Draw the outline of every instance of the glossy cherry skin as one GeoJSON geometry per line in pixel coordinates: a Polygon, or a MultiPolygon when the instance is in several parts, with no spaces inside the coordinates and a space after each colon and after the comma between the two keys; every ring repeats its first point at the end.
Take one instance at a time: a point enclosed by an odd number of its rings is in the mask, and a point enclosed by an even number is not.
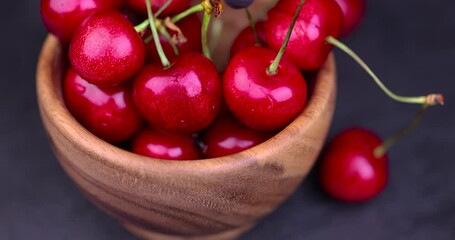
{"type": "Polygon", "coordinates": [[[285,57],[282,58],[276,74],[270,75],[266,70],[275,58],[277,53],[271,50],[260,47],[252,47],[240,51],[231,59],[226,68],[223,78],[223,93],[228,107],[239,121],[249,127],[258,130],[276,130],[284,127],[292,121],[303,109],[305,105],[307,93],[307,88],[305,80],[297,67],[285,57]]]}
{"type": "MultiPolygon", "coordinates": [[[[159,16],[161,18],[168,16],[175,15],[185,10],[190,7],[190,0],[172,0],[171,2],[163,11],[159,16]]],[[[139,14],[143,16],[147,16],[146,0],[125,0],[125,2],[128,8],[139,14]]],[[[167,0],[152,0],[151,3],[152,7],[152,11],[155,13],[156,12],[165,4],[167,0]]]]}
{"type": "Polygon", "coordinates": [[[136,135],[132,141],[131,150],[133,152],[144,156],[168,160],[192,160],[201,159],[201,153],[198,147],[194,143],[193,138],[189,135],[173,135],[150,128],[146,128],[136,135]]]}
{"type": "Polygon", "coordinates": [[[240,152],[244,150],[248,149],[261,143],[267,139],[268,134],[247,128],[236,121],[232,118],[226,117],[217,120],[207,129],[202,133],[201,140],[203,148],[203,154],[205,158],[212,158],[225,156],[240,152]]]}
{"type": "Polygon", "coordinates": [[[99,87],[88,82],[82,78],[70,66],[65,76],[63,84],[63,94],[67,108],[78,121],[91,132],[100,138],[111,143],[118,143],[126,140],[133,136],[139,129],[142,125],[143,121],[136,108],[133,102],[130,83],[109,87],[99,87]]]}
{"type": "Polygon", "coordinates": [[[133,76],[142,66],[145,60],[145,53],[143,41],[135,30],[133,26],[121,13],[111,10],[103,10],[95,13],[89,16],[81,25],[75,33],[70,45],[69,52],[69,59],[76,72],[89,82],[96,85],[103,86],[111,86],[127,80],[133,76]]]}
{"type": "Polygon", "coordinates": [[[120,9],[123,1],[121,0],[41,0],[40,10],[43,22],[49,32],[55,35],[65,44],[69,44],[74,32],[88,15],[96,11],[106,9],[120,9]]]}
{"type": "Polygon", "coordinates": [[[221,99],[221,92],[219,75],[216,68],[212,62],[200,53],[191,52],[181,55],[174,59],[170,67],[166,68],[158,64],[150,64],[145,66],[138,74],[135,78],[133,86],[133,98],[140,112],[147,121],[154,127],[167,132],[176,133],[195,133],[207,127],[215,118],[218,111],[221,99]]]}
{"type": "Polygon", "coordinates": [[[364,0],[335,0],[339,5],[343,13],[344,19],[344,27],[343,25],[342,35],[345,36],[349,35],[350,33],[354,31],[362,20],[364,16],[366,9],[366,1],[364,0]]]}
{"type": "Polygon", "coordinates": [[[249,26],[248,26],[241,31],[234,41],[231,47],[230,52],[230,56],[234,56],[237,52],[243,49],[254,46],[264,46],[265,44],[265,23],[264,21],[260,21],[255,23],[255,29],[261,43],[257,43],[257,42],[251,27],[249,26]]]}
{"type": "Polygon", "coordinates": [[[380,158],[376,158],[373,153],[375,148],[382,144],[381,139],[371,131],[359,128],[351,128],[344,131],[334,138],[334,139],[329,145],[323,157],[320,167],[320,178],[322,187],[328,194],[337,199],[349,202],[363,202],[371,199],[380,193],[387,184],[388,176],[387,155],[380,158]]]}
{"type": "MultiPolygon", "coordinates": [[[[201,22],[197,15],[193,14],[188,16],[176,23],[176,24],[180,29],[183,33],[187,41],[185,42],[179,43],[176,45],[179,50],[179,54],[182,54],[190,52],[201,52],[202,48],[201,34],[200,31],[195,31],[195,29],[201,29],[201,22]]],[[[153,40],[145,45],[147,57],[147,61],[153,63],[161,63],[153,40]]],[[[177,56],[168,40],[160,34],[160,41],[164,51],[169,60],[173,60],[177,56]]],[[[171,36],[178,34],[171,30],[168,30],[171,36]]]]}
{"type": "MultiPolygon", "coordinates": [[[[337,38],[340,36],[343,25],[343,15],[339,6],[334,0],[306,0],[298,17],[285,53],[300,69],[308,71],[318,69],[325,61],[333,46],[326,43],[326,38],[330,36],[337,38]]],[[[283,43],[295,11],[300,0],[280,0],[275,7],[268,12],[268,18],[266,22],[265,31],[266,39],[268,46],[274,50],[278,51],[281,47],[283,43]]]]}

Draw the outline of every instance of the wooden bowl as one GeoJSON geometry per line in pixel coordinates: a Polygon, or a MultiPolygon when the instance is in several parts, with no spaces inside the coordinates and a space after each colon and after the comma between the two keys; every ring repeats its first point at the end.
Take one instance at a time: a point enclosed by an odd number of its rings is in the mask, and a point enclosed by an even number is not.
{"type": "Polygon", "coordinates": [[[48,36],[43,46],[37,68],[37,94],[41,117],[55,154],[63,168],[84,194],[97,206],[116,219],[127,229],[137,236],[144,239],[233,239],[250,229],[262,218],[273,211],[292,194],[310,170],[319,154],[329,128],[334,110],[336,90],[336,72],[333,54],[317,74],[313,90],[305,109],[289,126],[267,141],[255,147],[234,155],[206,160],[190,161],[167,161],[139,156],[111,145],[96,137],[78,123],[67,110],[62,97],[61,81],[64,70],[64,53],[62,47],[55,37],[48,36]]]}

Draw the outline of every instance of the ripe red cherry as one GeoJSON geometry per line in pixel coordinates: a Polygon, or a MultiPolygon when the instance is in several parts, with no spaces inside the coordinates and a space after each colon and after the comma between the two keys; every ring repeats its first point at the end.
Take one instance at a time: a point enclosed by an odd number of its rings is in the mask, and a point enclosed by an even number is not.
{"type": "MultiPolygon", "coordinates": [[[[171,2],[163,11],[159,16],[160,18],[177,14],[189,8],[190,4],[190,0],[172,0],[171,2]]],[[[147,11],[146,2],[145,0],[126,0],[126,4],[128,8],[141,15],[145,16],[147,15],[147,11]]],[[[168,0],[154,0],[150,2],[152,6],[152,11],[155,12],[159,10],[166,2],[168,0]]]]}
{"type": "Polygon", "coordinates": [[[200,159],[201,155],[200,151],[193,141],[192,137],[189,135],[184,136],[182,135],[173,135],[152,129],[153,128],[148,128],[143,130],[133,139],[132,144],[131,151],[138,154],[145,156],[162,159],[171,160],[191,160],[200,159]]]}
{"type": "Polygon", "coordinates": [[[111,143],[118,143],[128,139],[142,126],[142,119],[135,107],[132,98],[130,84],[124,84],[111,87],[99,87],[88,82],[81,78],[70,66],[65,76],[63,84],[63,93],[66,105],[68,109],[77,120],[92,133],[104,140],[111,143]]]}
{"type": "Polygon", "coordinates": [[[90,14],[98,10],[109,9],[120,9],[123,0],[41,0],[40,11],[41,9],[41,16],[44,23],[49,32],[57,36],[63,43],[68,44],[72,38],[73,34],[86,17],[90,14]]]}
{"type": "Polygon", "coordinates": [[[381,192],[387,183],[388,175],[387,156],[385,155],[379,158],[374,157],[374,149],[382,144],[381,139],[372,132],[368,130],[359,128],[352,128],[346,130],[334,138],[328,147],[321,162],[320,171],[320,178],[323,189],[330,195],[340,200],[351,202],[359,202],[366,201],[374,197],[381,192]]]}
{"type": "Polygon", "coordinates": [[[212,158],[230,155],[247,149],[257,145],[266,140],[267,134],[247,128],[235,121],[234,119],[228,117],[226,118],[218,119],[209,128],[205,130],[201,137],[203,148],[203,155],[207,158],[212,158]]]}
{"type": "MultiPolygon", "coordinates": [[[[201,29],[201,22],[197,15],[193,14],[188,16],[176,23],[176,24],[180,29],[183,33],[187,41],[182,43],[178,43],[177,46],[180,55],[189,52],[201,52],[202,48],[201,39],[201,35],[200,31],[196,31],[193,29],[201,29]]],[[[154,41],[153,40],[145,45],[147,57],[147,61],[153,63],[161,63],[154,41]]],[[[160,35],[160,41],[164,52],[168,59],[172,60],[178,56],[174,52],[173,48],[169,42],[164,36],[160,35]]],[[[177,33],[171,30],[168,30],[171,36],[177,33]]]]}
{"type": "MultiPolygon", "coordinates": [[[[255,37],[251,27],[252,26],[248,26],[242,30],[236,38],[233,43],[230,50],[230,56],[234,56],[237,52],[243,49],[254,46],[261,46],[256,41],[256,37],[255,37]]],[[[255,23],[255,29],[260,41],[264,44],[265,44],[265,23],[264,21],[260,21],[255,23]]]]}
{"type": "Polygon", "coordinates": [[[223,92],[227,104],[229,108],[239,121],[251,128],[258,130],[276,130],[284,127],[288,124],[303,110],[306,101],[307,89],[305,80],[296,66],[285,57],[281,59],[277,73],[273,75],[268,73],[267,70],[275,58],[277,53],[268,49],[259,47],[252,47],[240,51],[231,59],[226,68],[223,78],[223,92]]]}
{"type": "Polygon", "coordinates": [[[131,23],[119,12],[111,10],[103,10],[95,13],[89,16],[81,25],[75,33],[70,45],[69,54],[70,61],[76,72],[92,84],[103,86],[111,86],[122,82],[132,77],[142,66],[145,60],[145,52],[143,42],[131,23]]]}
{"type": "Polygon", "coordinates": [[[344,24],[343,28],[342,33],[343,36],[347,36],[349,34],[358,26],[362,19],[365,13],[366,5],[366,4],[365,0],[335,0],[339,5],[343,13],[344,19],[344,24]]]}
{"type": "MultiPolygon", "coordinates": [[[[314,70],[319,68],[325,61],[333,47],[331,44],[327,44],[325,39],[329,36],[339,38],[343,25],[343,15],[339,6],[334,0],[306,0],[298,17],[285,53],[290,58],[291,58],[298,67],[304,70],[314,70]]],[[[274,50],[278,51],[282,45],[294,14],[300,0],[280,0],[275,7],[268,12],[268,18],[266,22],[265,31],[266,39],[268,46],[274,50]]]]}
{"type": "Polygon", "coordinates": [[[200,131],[209,125],[215,118],[220,104],[221,96],[220,82],[218,73],[214,64],[208,59],[200,53],[191,52],[181,55],[172,61],[171,66],[166,68],[158,64],[154,64],[146,65],[138,74],[135,79],[133,86],[133,98],[140,112],[147,121],[153,126],[166,132],[179,133],[192,133],[200,131]]]}

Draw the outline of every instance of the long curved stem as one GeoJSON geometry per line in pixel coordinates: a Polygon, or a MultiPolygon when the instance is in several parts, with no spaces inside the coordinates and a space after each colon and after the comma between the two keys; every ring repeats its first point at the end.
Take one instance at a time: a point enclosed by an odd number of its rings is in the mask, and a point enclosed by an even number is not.
{"type": "Polygon", "coordinates": [[[331,36],[325,38],[327,42],[335,46],[347,54],[352,58],[372,77],[375,82],[381,89],[381,90],[391,98],[399,102],[414,104],[419,104],[438,105],[443,105],[443,96],[440,94],[431,94],[424,96],[411,97],[409,96],[401,96],[394,93],[387,88],[383,83],[361,58],[354,52],[348,47],[344,44],[331,36]]]}

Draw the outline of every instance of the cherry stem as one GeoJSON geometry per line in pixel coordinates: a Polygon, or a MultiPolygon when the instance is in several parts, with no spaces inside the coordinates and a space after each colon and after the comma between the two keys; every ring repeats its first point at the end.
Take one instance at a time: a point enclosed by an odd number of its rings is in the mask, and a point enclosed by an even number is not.
{"type": "Polygon", "coordinates": [[[171,45],[171,46],[173,49],[175,55],[179,55],[179,51],[177,46],[176,45],[172,40],[172,38],[166,28],[160,28],[160,34],[162,34],[171,45]]]}
{"type": "Polygon", "coordinates": [[[170,4],[173,0],[167,0],[157,11],[155,14],[156,17],[158,17],[170,4]]]}
{"type": "Polygon", "coordinates": [[[175,23],[192,14],[197,12],[204,11],[205,9],[204,5],[201,3],[196,5],[195,5],[173,17],[171,19],[172,22],[175,23]]]}
{"type": "Polygon", "coordinates": [[[208,44],[208,28],[210,23],[211,17],[211,13],[207,11],[204,11],[204,15],[203,16],[201,33],[202,45],[202,50],[204,55],[209,59],[211,59],[211,55],[210,50],[208,44]]]}
{"type": "Polygon", "coordinates": [[[149,20],[147,18],[146,20],[139,24],[134,27],[134,28],[138,33],[143,31],[147,28],[149,24],[149,20]]]}
{"type": "Polygon", "coordinates": [[[250,26],[254,36],[256,44],[258,45],[262,45],[262,42],[261,42],[256,30],[255,23],[255,22],[249,9],[250,8],[245,8],[245,10],[247,17],[249,21],[250,26]]]}
{"type": "Polygon", "coordinates": [[[379,146],[374,149],[374,157],[379,158],[383,157],[386,152],[402,138],[408,134],[414,129],[417,127],[423,117],[424,113],[425,113],[428,106],[428,104],[424,103],[419,111],[409,124],[400,131],[395,134],[391,137],[387,139],[379,146]]]}
{"type": "Polygon", "coordinates": [[[149,24],[151,29],[156,48],[162,64],[165,67],[169,67],[170,65],[170,63],[164,52],[159,38],[157,29],[156,24],[154,20],[155,18],[152,11],[151,4],[150,0],[146,0],[147,10],[149,20],[150,24],[149,24]]]}
{"type": "MultiPolygon", "coordinates": [[[[176,45],[172,40],[172,38],[166,28],[159,27],[161,28],[158,29],[161,35],[166,38],[166,40],[170,43],[175,55],[179,55],[179,51],[177,46],[176,45]]],[[[149,43],[152,39],[153,41],[153,36],[151,35],[144,39],[145,44],[146,43],[149,43]]]]}
{"type": "Polygon", "coordinates": [[[381,89],[388,96],[396,101],[404,103],[417,104],[426,104],[430,106],[437,105],[443,105],[444,103],[442,94],[431,94],[424,96],[401,96],[396,94],[389,90],[360,57],[348,47],[344,44],[331,36],[326,38],[327,42],[335,46],[344,52],[352,58],[372,77],[375,82],[381,89]]]}
{"type": "Polygon", "coordinates": [[[277,71],[280,61],[283,56],[291,36],[294,27],[297,19],[305,1],[306,0],[300,0],[299,4],[295,12],[288,30],[284,41],[276,57],[270,66],[268,67],[267,72],[270,75],[274,75],[278,72],[277,71]]]}

